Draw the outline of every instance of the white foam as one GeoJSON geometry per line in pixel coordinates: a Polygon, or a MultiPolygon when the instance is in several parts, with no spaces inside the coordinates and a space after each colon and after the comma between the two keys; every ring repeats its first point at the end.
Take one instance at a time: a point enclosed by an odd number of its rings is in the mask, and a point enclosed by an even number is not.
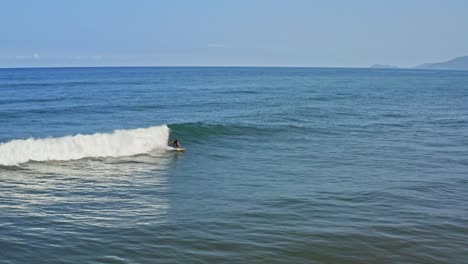
{"type": "Polygon", "coordinates": [[[143,128],[125,130],[117,130],[111,133],[98,133],[90,135],[77,135],[54,138],[15,140],[0,144],[0,165],[11,166],[20,164],[28,161],[73,160],[89,157],[113,157],[130,156],[147,153],[152,150],[166,148],[169,136],[169,128],[165,125],[143,128]]]}

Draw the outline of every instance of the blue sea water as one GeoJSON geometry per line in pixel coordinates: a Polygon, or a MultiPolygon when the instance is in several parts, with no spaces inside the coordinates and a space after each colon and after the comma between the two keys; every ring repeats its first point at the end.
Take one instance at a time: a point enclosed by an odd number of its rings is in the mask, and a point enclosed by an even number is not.
{"type": "Polygon", "coordinates": [[[468,263],[468,72],[420,70],[315,68],[252,68],[144,67],[140,68],[76,68],[0,69],[0,263],[346,263],[468,263]],[[184,153],[172,152],[165,143],[177,137],[186,149],[184,153]]]}

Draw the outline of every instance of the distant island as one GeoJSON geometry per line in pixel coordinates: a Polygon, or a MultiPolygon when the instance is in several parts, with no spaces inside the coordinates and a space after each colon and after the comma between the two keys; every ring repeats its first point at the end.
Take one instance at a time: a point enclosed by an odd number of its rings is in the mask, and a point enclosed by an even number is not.
{"type": "MultiPolygon", "coordinates": [[[[463,57],[458,57],[444,62],[432,63],[426,63],[413,67],[415,69],[432,69],[453,70],[468,70],[468,56],[461,56],[463,57]]],[[[392,69],[399,68],[398,66],[379,64],[375,64],[370,66],[370,68],[380,68],[385,69],[383,68],[392,69]]]]}
{"type": "Polygon", "coordinates": [[[414,68],[419,69],[437,69],[458,70],[468,70],[468,56],[462,56],[464,57],[459,57],[449,60],[445,62],[433,63],[426,63],[419,65],[414,68]]]}
{"type": "Polygon", "coordinates": [[[369,67],[371,68],[394,68],[392,69],[398,68],[398,66],[390,65],[376,64],[374,64],[369,67]]]}

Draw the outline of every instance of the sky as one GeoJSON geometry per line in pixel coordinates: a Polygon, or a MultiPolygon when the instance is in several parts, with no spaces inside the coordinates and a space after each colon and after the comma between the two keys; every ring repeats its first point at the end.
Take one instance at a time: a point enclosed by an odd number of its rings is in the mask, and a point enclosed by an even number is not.
{"type": "Polygon", "coordinates": [[[303,0],[148,0],[1,0],[0,5],[0,67],[120,66],[278,66],[335,67],[367,67],[373,64],[385,64],[410,67],[427,62],[445,61],[455,57],[468,55],[468,0],[331,0],[325,1],[303,0]]]}

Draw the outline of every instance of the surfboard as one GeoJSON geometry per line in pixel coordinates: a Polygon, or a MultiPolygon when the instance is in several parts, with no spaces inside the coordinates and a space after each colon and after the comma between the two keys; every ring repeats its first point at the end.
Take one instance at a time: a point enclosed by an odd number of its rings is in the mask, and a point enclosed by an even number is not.
{"type": "Polygon", "coordinates": [[[171,148],[172,151],[185,151],[185,148],[171,148]]]}

